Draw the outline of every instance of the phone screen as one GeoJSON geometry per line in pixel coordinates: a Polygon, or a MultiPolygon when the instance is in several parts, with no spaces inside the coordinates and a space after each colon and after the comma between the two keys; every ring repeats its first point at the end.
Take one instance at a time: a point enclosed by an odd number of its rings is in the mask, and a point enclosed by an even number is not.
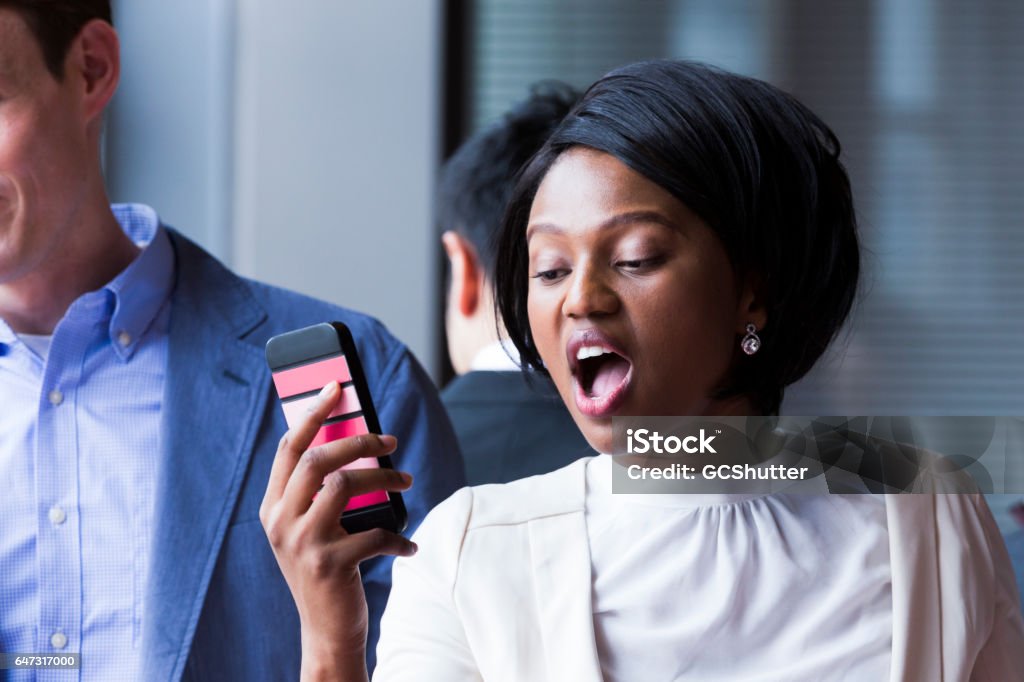
{"type": "MultiPolygon", "coordinates": [[[[369,433],[382,434],[381,428],[351,333],[345,325],[339,322],[319,324],[278,335],[269,340],[266,347],[266,355],[288,427],[292,428],[306,415],[324,386],[336,380],[341,388],[341,395],[336,406],[321,425],[310,447],[343,438],[369,433]]],[[[407,515],[402,496],[399,492],[376,491],[349,499],[339,521],[350,532],[358,532],[371,528],[384,528],[400,533],[406,527],[407,515]]],[[[348,469],[392,467],[389,456],[363,458],[343,468],[348,469]]]]}
{"type": "MultiPolygon", "coordinates": [[[[341,396],[334,410],[330,413],[313,440],[310,447],[342,438],[369,433],[364,407],[354,382],[348,360],[344,354],[327,358],[318,358],[299,365],[273,372],[273,378],[289,428],[293,428],[315,403],[322,388],[333,380],[340,384],[341,396]]],[[[384,490],[353,497],[345,507],[345,511],[388,502],[388,494],[384,490]]],[[[379,464],[376,457],[367,457],[347,465],[344,469],[377,468],[379,464]]]]}

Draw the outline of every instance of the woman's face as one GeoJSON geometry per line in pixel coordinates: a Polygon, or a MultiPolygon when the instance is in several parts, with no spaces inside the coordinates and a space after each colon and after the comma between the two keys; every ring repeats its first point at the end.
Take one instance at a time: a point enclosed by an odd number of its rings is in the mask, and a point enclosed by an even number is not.
{"type": "Polygon", "coordinates": [[[535,344],[562,397],[589,443],[600,452],[612,451],[612,416],[750,414],[750,403],[744,398],[721,403],[708,397],[725,377],[747,323],[763,327],[764,315],[747,286],[740,287],[724,249],[715,234],[680,201],[609,154],[578,146],[560,155],[540,184],[531,209],[527,231],[529,267],[528,313],[535,344]]]}

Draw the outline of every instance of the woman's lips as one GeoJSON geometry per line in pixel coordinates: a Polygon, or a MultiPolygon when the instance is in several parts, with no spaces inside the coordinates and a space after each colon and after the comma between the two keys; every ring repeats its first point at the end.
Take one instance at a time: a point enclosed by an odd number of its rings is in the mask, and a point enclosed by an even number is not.
{"type": "Polygon", "coordinates": [[[626,399],[632,379],[632,365],[621,344],[599,329],[591,328],[574,331],[566,345],[568,365],[572,377],[575,401],[580,413],[593,417],[606,417],[618,410],[626,399]],[[582,368],[582,363],[598,363],[596,367],[582,368]]]}

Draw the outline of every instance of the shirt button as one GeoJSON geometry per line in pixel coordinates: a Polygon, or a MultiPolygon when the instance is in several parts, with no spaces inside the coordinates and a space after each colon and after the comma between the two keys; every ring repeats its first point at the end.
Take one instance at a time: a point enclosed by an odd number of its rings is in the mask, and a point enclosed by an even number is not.
{"type": "Polygon", "coordinates": [[[66,646],[67,642],[67,636],[60,632],[56,632],[51,636],[50,640],[53,647],[57,649],[62,649],[66,646]]]}
{"type": "Polygon", "coordinates": [[[53,525],[61,525],[66,519],[66,513],[60,506],[54,506],[49,511],[49,519],[53,525]]]}
{"type": "Polygon", "coordinates": [[[63,401],[64,397],[61,391],[54,389],[48,395],[48,399],[50,403],[54,406],[59,406],[63,401]]]}
{"type": "Polygon", "coordinates": [[[131,344],[132,340],[132,336],[126,331],[121,330],[117,337],[118,342],[122,347],[126,347],[131,344]]]}

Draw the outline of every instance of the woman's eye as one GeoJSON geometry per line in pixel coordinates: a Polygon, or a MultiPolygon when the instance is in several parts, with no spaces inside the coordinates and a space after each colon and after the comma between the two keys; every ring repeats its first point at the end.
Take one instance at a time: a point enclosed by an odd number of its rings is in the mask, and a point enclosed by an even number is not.
{"type": "Polygon", "coordinates": [[[555,269],[551,270],[545,270],[539,271],[535,274],[531,278],[538,279],[543,282],[552,282],[556,281],[568,273],[568,269],[555,269]]]}
{"type": "Polygon", "coordinates": [[[615,265],[620,268],[627,270],[636,271],[647,269],[655,266],[659,264],[664,260],[662,256],[655,256],[647,258],[622,260],[616,261],[615,265]]]}

